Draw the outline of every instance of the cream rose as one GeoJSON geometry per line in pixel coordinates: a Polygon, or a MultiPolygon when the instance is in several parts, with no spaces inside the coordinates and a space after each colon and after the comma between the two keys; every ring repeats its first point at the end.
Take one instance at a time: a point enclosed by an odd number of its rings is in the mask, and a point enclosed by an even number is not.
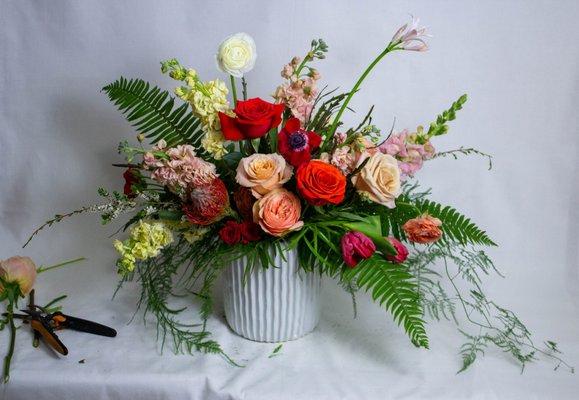
{"type": "Polygon", "coordinates": [[[352,182],[358,191],[364,195],[366,195],[373,201],[383,205],[389,208],[395,208],[395,199],[400,195],[401,191],[400,172],[397,160],[390,155],[377,152],[371,155],[366,154],[358,159],[357,168],[367,159],[368,160],[359,173],[352,177],[352,182]]]}
{"type": "Polygon", "coordinates": [[[283,188],[272,190],[253,205],[253,216],[254,222],[259,224],[264,231],[274,236],[280,237],[292,231],[301,229],[304,221],[300,221],[301,209],[300,201],[296,195],[283,188]]]}
{"type": "Polygon", "coordinates": [[[252,37],[245,33],[238,33],[228,37],[220,44],[216,57],[218,68],[224,72],[238,78],[242,77],[245,73],[250,71],[254,67],[257,56],[255,43],[252,37]]]}
{"type": "Polygon", "coordinates": [[[253,194],[257,199],[261,197],[274,189],[279,188],[291,178],[292,174],[292,167],[288,165],[283,157],[278,154],[263,154],[257,153],[248,157],[241,159],[237,168],[236,180],[240,185],[251,189],[253,194]]]}

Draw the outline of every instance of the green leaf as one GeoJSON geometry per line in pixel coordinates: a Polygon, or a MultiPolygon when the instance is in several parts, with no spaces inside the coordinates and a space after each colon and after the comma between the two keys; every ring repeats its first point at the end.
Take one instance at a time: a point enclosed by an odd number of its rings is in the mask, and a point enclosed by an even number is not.
{"type": "Polygon", "coordinates": [[[166,92],[157,87],[151,87],[150,84],[140,79],[128,79],[122,78],[106,86],[102,90],[107,93],[109,98],[125,116],[128,121],[141,133],[155,143],[163,138],[170,147],[180,144],[188,144],[198,147],[204,134],[200,125],[200,120],[193,115],[188,109],[189,105],[186,103],[174,109],[175,99],[166,92]]]}
{"type": "Polygon", "coordinates": [[[406,266],[399,264],[393,264],[376,255],[359,263],[355,268],[344,271],[341,279],[346,282],[354,281],[357,286],[371,293],[373,300],[391,312],[396,323],[403,327],[413,343],[418,347],[428,348],[428,340],[424,326],[423,314],[416,286],[413,282],[414,277],[408,271],[406,266]]]}

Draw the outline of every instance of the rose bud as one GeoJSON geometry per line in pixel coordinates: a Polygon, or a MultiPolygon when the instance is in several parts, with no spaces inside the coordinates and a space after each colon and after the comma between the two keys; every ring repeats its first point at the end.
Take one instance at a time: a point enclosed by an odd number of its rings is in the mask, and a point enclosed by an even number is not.
{"type": "Polygon", "coordinates": [[[442,223],[439,219],[426,215],[425,215],[420,217],[408,220],[403,226],[403,229],[408,239],[412,242],[422,244],[433,243],[440,239],[442,232],[440,228],[442,223]]]}
{"type": "Polygon", "coordinates": [[[28,257],[15,256],[0,262],[0,292],[2,294],[5,284],[16,283],[18,286],[22,297],[26,296],[31,290],[35,282],[37,271],[36,267],[33,261],[28,257]]]}
{"type": "Polygon", "coordinates": [[[392,245],[395,249],[397,253],[396,255],[386,255],[385,258],[389,261],[396,263],[403,263],[408,257],[409,253],[406,247],[399,241],[395,238],[391,236],[391,237],[386,238],[392,245]]]}
{"type": "Polygon", "coordinates": [[[342,237],[341,242],[342,255],[345,263],[352,268],[356,266],[362,259],[366,259],[372,256],[376,250],[376,246],[371,239],[362,233],[357,231],[352,231],[347,233],[342,237]]]}

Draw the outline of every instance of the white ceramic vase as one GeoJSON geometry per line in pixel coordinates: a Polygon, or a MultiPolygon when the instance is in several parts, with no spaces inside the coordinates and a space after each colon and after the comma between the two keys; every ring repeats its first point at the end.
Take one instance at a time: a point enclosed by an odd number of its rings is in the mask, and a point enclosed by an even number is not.
{"type": "Polygon", "coordinates": [[[275,268],[271,267],[266,269],[259,267],[254,268],[251,274],[243,281],[244,270],[247,262],[245,258],[234,261],[224,274],[224,303],[225,315],[229,325],[236,333],[248,339],[261,342],[281,342],[297,339],[311,332],[318,324],[320,313],[320,303],[321,277],[319,273],[306,272],[298,268],[297,250],[284,251],[284,257],[270,250],[271,254],[275,261],[275,268]]]}

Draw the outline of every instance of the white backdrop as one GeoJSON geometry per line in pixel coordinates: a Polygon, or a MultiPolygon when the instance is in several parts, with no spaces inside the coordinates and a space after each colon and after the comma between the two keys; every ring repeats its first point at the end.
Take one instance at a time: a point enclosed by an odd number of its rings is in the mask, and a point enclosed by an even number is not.
{"type": "Polygon", "coordinates": [[[242,369],[232,368],[217,357],[160,355],[155,340],[153,323],[144,328],[139,320],[128,326],[139,290],[129,285],[114,301],[110,301],[115,285],[114,252],[107,237],[115,227],[100,227],[97,216],[80,216],[41,234],[27,249],[20,249],[28,234],[47,217],[95,201],[97,187],[122,188],[121,171],[109,166],[118,160],[116,144],[135,134],[99,89],[120,76],[141,77],[169,89],[175,84],[159,73],[159,61],[173,56],[199,71],[203,78],[225,77],[214,68],[213,55],[220,40],[233,32],[246,31],[256,39],[259,56],[256,68],[248,75],[250,96],[268,97],[280,80],[279,70],[291,57],[305,52],[312,38],[323,37],[331,47],[328,59],[318,64],[324,83],[348,89],[365,66],[380,51],[409,13],[420,16],[433,35],[429,53],[399,53],[384,60],[355,98],[353,106],[361,111],[376,104],[375,123],[387,130],[396,116],[397,129],[428,123],[462,93],[469,93],[469,101],[448,134],[433,144],[440,150],[471,146],[494,155],[494,169],[488,172],[484,159],[434,160],[417,176],[424,185],[434,187],[433,199],[456,206],[486,229],[501,246],[491,253],[508,278],[488,281],[488,293],[520,314],[532,329],[539,344],[544,337],[557,340],[571,363],[579,363],[578,217],[579,185],[577,125],[579,52],[576,44],[578,1],[283,1],[44,1],[0,0],[0,228],[1,258],[23,253],[46,265],[77,256],[88,256],[88,262],[40,277],[39,296],[45,300],[65,291],[69,296],[66,306],[70,314],[94,318],[117,327],[120,335],[114,341],[65,331],[62,336],[72,353],[61,361],[44,350],[31,350],[28,332],[21,331],[10,385],[0,388],[0,396],[9,399],[119,398],[302,399],[382,399],[386,398],[497,399],[576,399],[579,379],[566,371],[553,372],[549,364],[530,365],[524,374],[503,354],[493,351],[466,373],[456,376],[460,361],[456,348],[462,341],[451,324],[429,324],[432,350],[415,350],[392,320],[364,297],[358,319],[352,320],[348,296],[326,281],[322,323],[310,337],[284,345],[281,356],[268,359],[274,345],[252,343],[232,335],[219,313],[211,324],[225,349],[248,366],[242,369]]]}

